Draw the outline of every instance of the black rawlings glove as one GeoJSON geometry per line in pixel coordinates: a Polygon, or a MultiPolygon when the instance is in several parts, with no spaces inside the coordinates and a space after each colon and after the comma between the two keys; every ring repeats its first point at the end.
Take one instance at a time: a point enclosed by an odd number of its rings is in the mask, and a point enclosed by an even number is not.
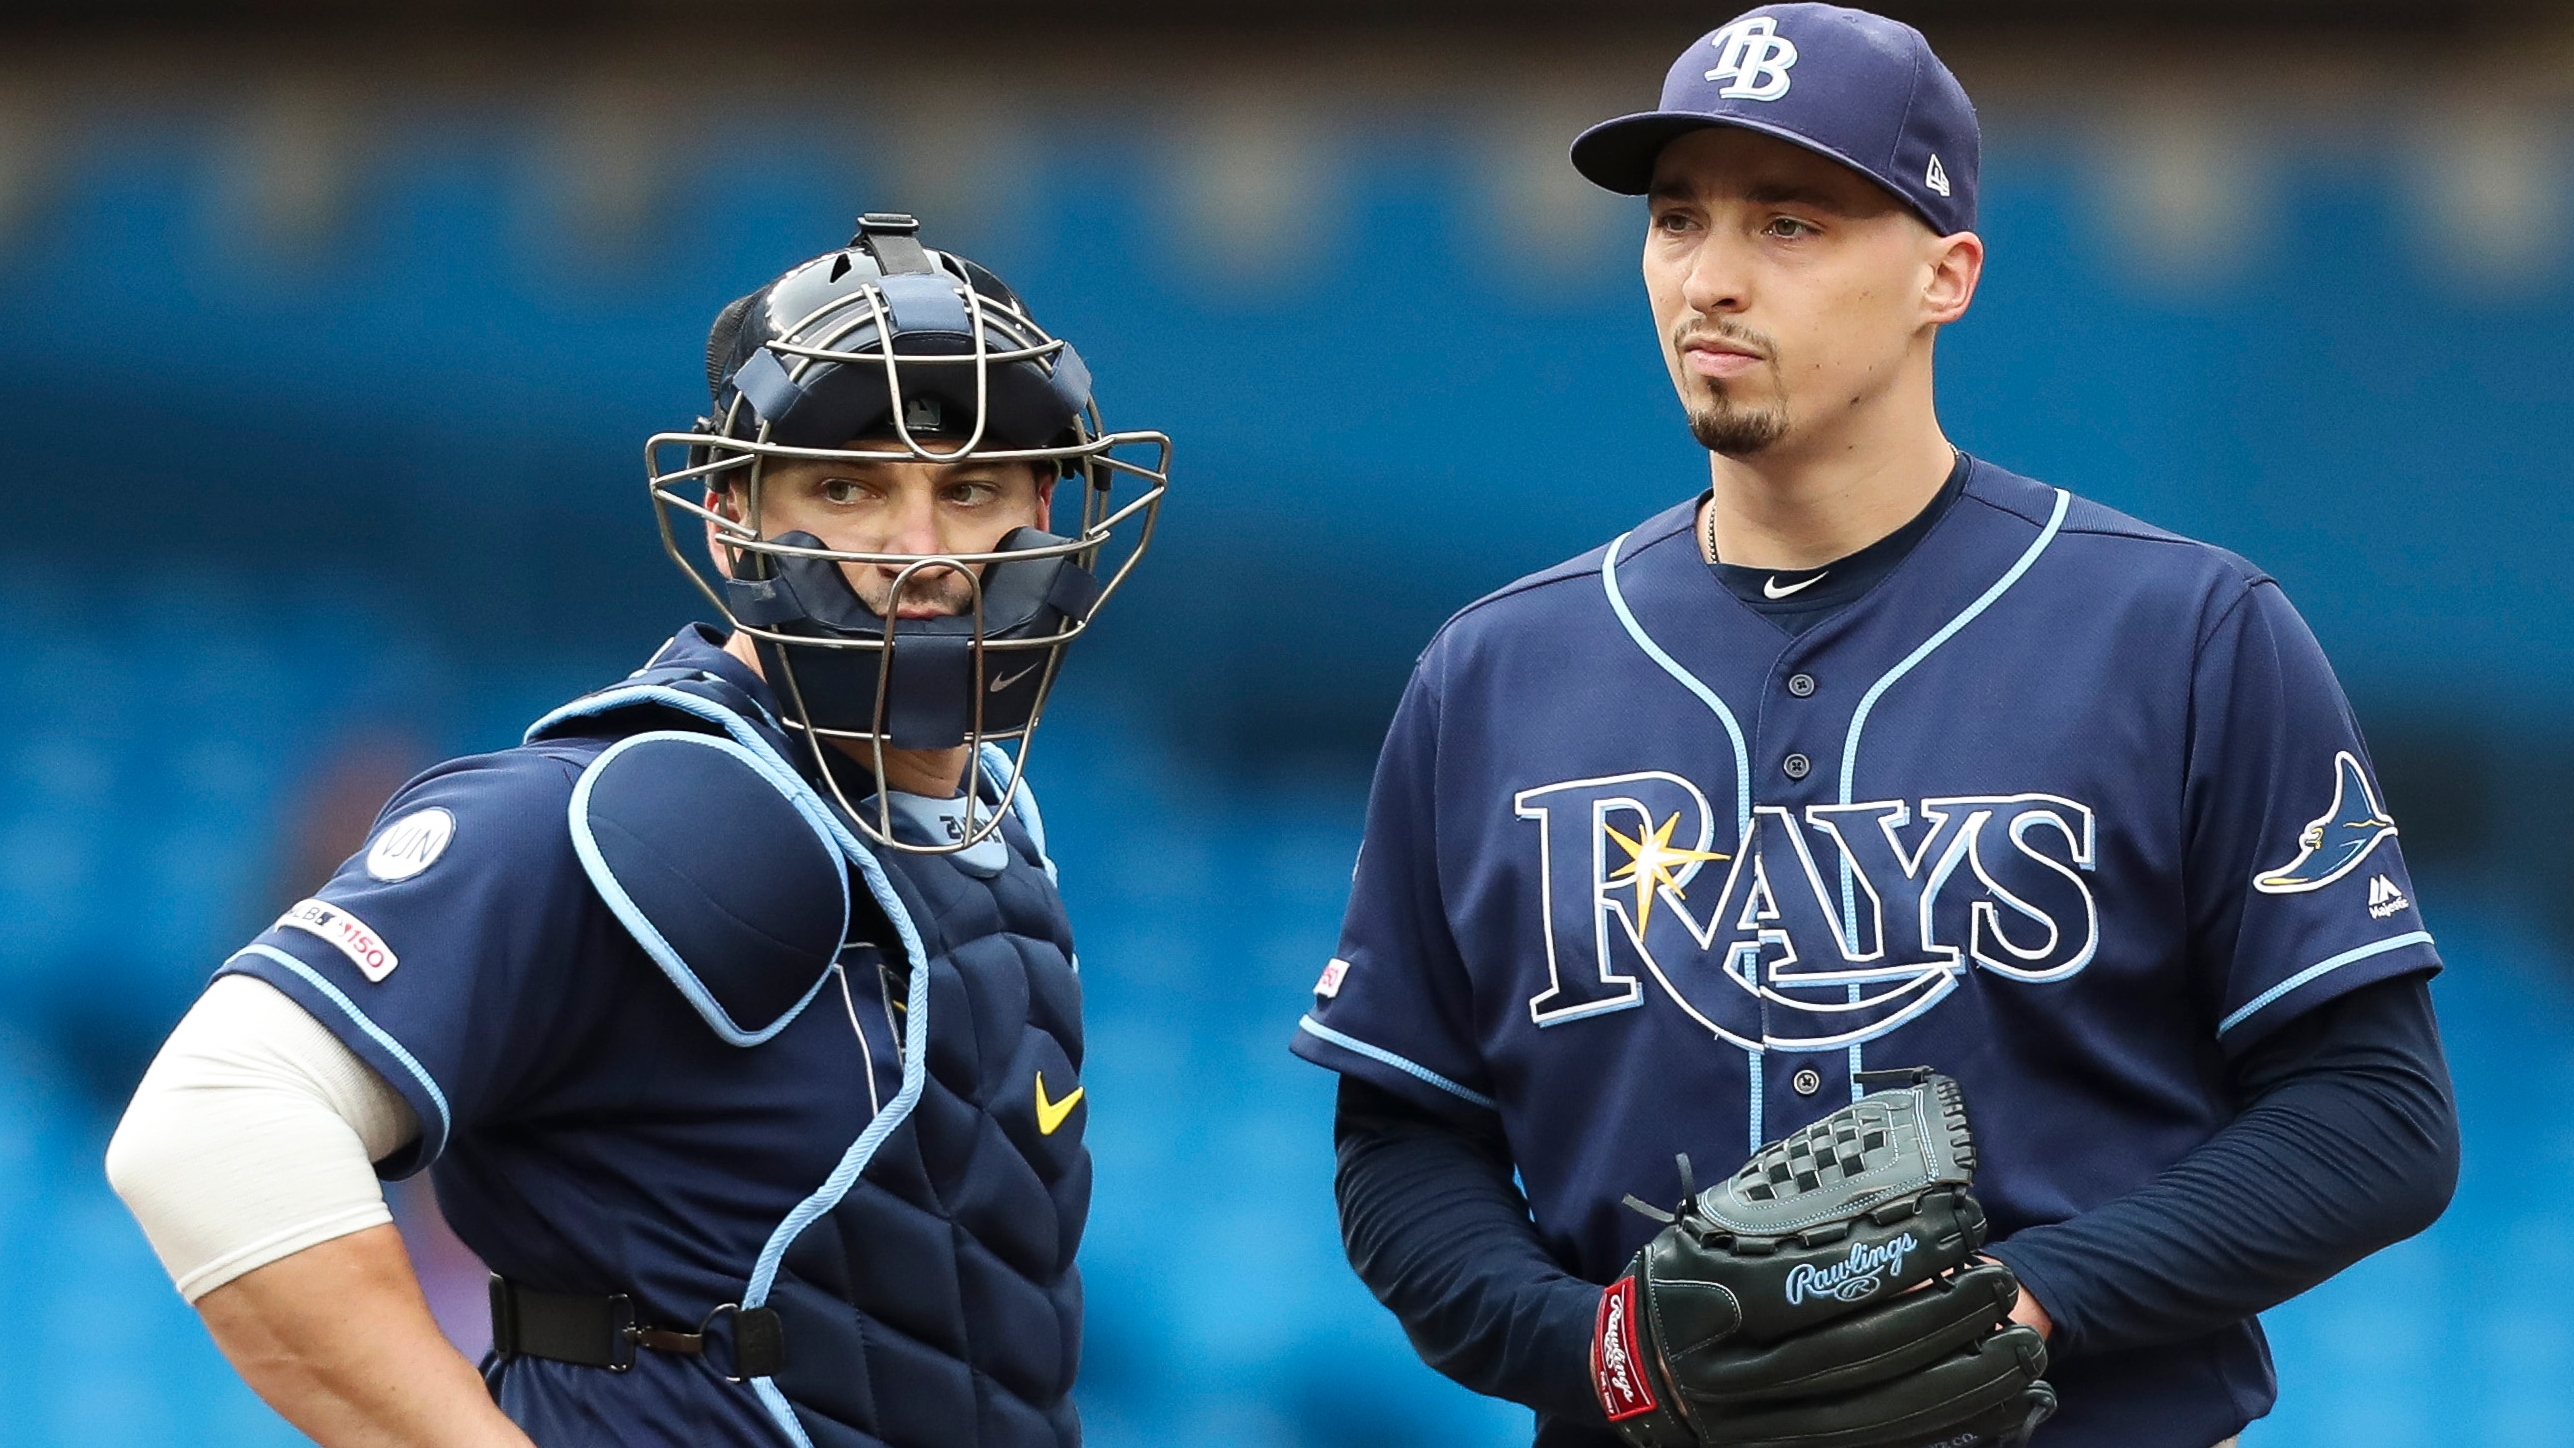
{"type": "Polygon", "coordinates": [[[2021,1443],[2055,1408],[2042,1341],[2032,1329],[2006,1323],[2019,1289],[2006,1266],[1973,1258],[1985,1235],[1982,1209],[1969,1194],[1975,1155],[1958,1084],[1926,1070],[1864,1074],[1911,1083],[1861,1099],[1758,1153],[1729,1180],[1687,1197],[1677,1218],[1628,1199],[1667,1225],[1602,1294],[1593,1349],[1594,1385],[1612,1424],[1632,1448],[1949,1448],[2021,1443]]]}

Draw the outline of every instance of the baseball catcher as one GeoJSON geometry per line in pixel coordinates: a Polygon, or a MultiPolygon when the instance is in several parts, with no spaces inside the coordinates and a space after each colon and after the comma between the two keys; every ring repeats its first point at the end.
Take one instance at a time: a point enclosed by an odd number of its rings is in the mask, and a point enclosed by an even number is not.
{"type": "Polygon", "coordinates": [[[636,672],[547,713],[515,748],[445,763],[403,787],[338,874],[229,959],[149,1069],[109,1150],[109,1171],[181,1290],[256,1391],[319,1444],[531,1448],[1075,1448],[1083,1299],[1074,1259],[1090,1203],[1079,979],[1052,856],[1021,766],[1065,654],[1139,558],[1165,487],[1168,438],[1102,427],[1085,364],[989,269],[925,243],[912,216],[870,212],[851,238],[722,309],[706,347],[707,417],[650,440],[648,486],[666,547],[726,623],[685,627],[636,672]],[[428,1170],[456,1234],[489,1265],[494,1347],[479,1373],[440,1338],[377,1184],[428,1170]]]}

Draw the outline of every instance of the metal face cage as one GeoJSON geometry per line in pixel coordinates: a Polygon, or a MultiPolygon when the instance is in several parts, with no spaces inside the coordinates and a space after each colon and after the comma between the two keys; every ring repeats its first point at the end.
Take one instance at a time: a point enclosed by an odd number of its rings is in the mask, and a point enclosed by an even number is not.
{"type": "Polygon", "coordinates": [[[1012,301],[989,295],[953,259],[939,258],[966,311],[965,340],[946,333],[931,344],[962,347],[951,352],[907,346],[885,278],[861,279],[784,324],[737,369],[720,415],[691,431],[655,433],[645,444],[647,483],[664,549],[731,627],[760,645],[788,727],[806,737],[826,788],[873,843],[910,854],[954,853],[991,838],[1016,797],[1033,735],[1070,644],[1122,586],[1150,544],[1168,479],[1170,440],[1163,432],[1105,430],[1077,358],[1012,301]],[[764,482],[772,460],[952,464],[966,459],[1034,464],[1057,475],[1056,516],[1066,483],[1079,491],[1078,526],[1068,536],[1018,529],[989,551],[920,555],[832,549],[805,533],[772,538],[764,524],[764,482]],[[919,655],[963,643],[966,655],[966,775],[962,837],[923,844],[896,837],[892,791],[884,784],[887,747],[901,748],[892,716],[906,647],[919,655]],[[880,619],[864,603],[866,627],[787,627],[756,605],[765,585],[816,562],[837,570],[894,569],[890,600],[903,599],[915,579],[950,572],[966,582],[970,606],[954,620],[903,620],[891,606],[880,619]],[[763,406],[827,378],[832,368],[876,368],[886,396],[885,428],[841,447],[780,442],[763,406]],[[1068,427],[1041,446],[991,446],[995,368],[1034,367],[1051,383],[1070,376],[1083,394],[1068,427]],[[1076,606],[1040,610],[1027,621],[986,619],[986,586],[996,567],[1064,559],[1087,575],[1076,606]],[[973,425],[953,444],[918,420],[938,415],[933,393],[958,396],[957,368],[972,369],[973,425]],[[872,671],[873,705],[862,725],[825,720],[811,702],[830,684],[863,687],[872,671]],[[1014,744],[1008,782],[997,801],[983,798],[984,746],[1014,744]],[[833,754],[864,762],[876,783],[871,805],[850,799],[833,754]],[[712,531],[705,557],[683,544],[675,517],[712,531]],[[1026,712],[987,721],[987,702],[1005,690],[1026,712]],[[718,491],[736,491],[739,517],[714,506],[718,491]],[[1034,670],[1034,692],[1020,692],[1034,670]]]}

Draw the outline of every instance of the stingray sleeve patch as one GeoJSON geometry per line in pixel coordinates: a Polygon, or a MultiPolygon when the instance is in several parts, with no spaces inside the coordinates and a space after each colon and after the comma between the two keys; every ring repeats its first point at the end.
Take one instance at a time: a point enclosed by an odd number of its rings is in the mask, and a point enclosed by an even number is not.
{"type": "Polygon", "coordinates": [[[310,897],[289,908],[277,921],[277,927],[301,930],[328,942],[349,960],[370,983],[380,983],[397,968],[398,958],[373,929],[341,907],[310,897]]]}
{"type": "Polygon", "coordinates": [[[1658,1406],[1641,1368],[1639,1341],[1635,1329],[1636,1279],[1630,1274],[1603,1289],[1597,1319],[1593,1357],[1595,1389],[1610,1421],[1618,1421],[1653,1411],[1658,1406]]]}

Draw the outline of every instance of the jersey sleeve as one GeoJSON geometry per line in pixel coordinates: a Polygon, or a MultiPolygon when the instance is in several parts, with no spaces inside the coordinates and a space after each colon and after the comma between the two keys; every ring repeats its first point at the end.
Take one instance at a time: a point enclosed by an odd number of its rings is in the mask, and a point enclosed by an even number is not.
{"type": "Polygon", "coordinates": [[[2436,949],[2417,908],[2416,892],[2353,713],[2316,640],[2275,583],[2261,579],[2220,619],[2201,647],[2195,674],[2185,805],[2188,856],[2184,868],[2195,951],[2221,1046],[2232,1058],[2290,1019],[2371,982],[2440,968],[2436,949]]]}
{"type": "Polygon", "coordinates": [[[1438,698],[1426,679],[1426,662],[1398,708],[1378,765],[1338,949],[1316,985],[1314,1007],[1300,1022],[1292,1047],[1299,1056],[1447,1114],[1494,1109],[1495,1103],[1473,1040],[1467,972],[1448,925],[1437,859],[1438,698]]]}
{"type": "Polygon", "coordinates": [[[615,984],[579,979],[603,958],[592,937],[608,919],[574,853],[566,816],[576,767],[543,751],[523,749],[451,762],[411,782],[384,808],[363,847],[312,897],[297,903],[220,969],[263,979],[293,998],[403,1095],[422,1126],[418,1140],[377,1167],[388,1179],[410,1175],[435,1161],[450,1140],[520,1089],[537,1067],[561,1056],[584,1011],[607,999],[615,984]]]}

